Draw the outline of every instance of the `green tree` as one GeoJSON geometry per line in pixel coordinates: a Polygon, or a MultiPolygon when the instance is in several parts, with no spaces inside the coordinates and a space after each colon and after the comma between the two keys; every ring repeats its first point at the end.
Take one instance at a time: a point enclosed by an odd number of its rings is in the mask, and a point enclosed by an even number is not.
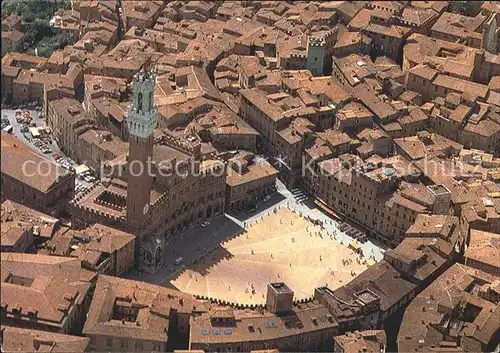
{"type": "Polygon", "coordinates": [[[481,8],[483,1],[451,1],[449,7],[449,11],[453,13],[459,14],[467,16],[474,16],[478,14],[481,8]]]}
{"type": "Polygon", "coordinates": [[[24,28],[24,38],[21,51],[33,53],[35,48],[38,48],[39,55],[46,56],[50,56],[53,51],[71,43],[69,36],[62,33],[61,30],[50,25],[50,20],[59,9],[68,9],[72,6],[70,0],[4,0],[2,3],[2,15],[7,16],[11,14],[16,14],[22,17],[22,24],[24,28]]]}

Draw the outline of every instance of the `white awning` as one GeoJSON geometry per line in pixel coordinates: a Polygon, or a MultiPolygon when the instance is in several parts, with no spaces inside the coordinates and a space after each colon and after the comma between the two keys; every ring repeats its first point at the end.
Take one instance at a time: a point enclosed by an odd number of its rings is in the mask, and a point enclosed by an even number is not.
{"type": "Polygon", "coordinates": [[[90,170],[89,167],[84,164],[80,164],[82,165],[78,165],[75,169],[75,173],[77,174],[80,174],[90,170]]]}
{"type": "Polygon", "coordinates": [[[35,137],[39,137],[40,135],[38,128],[34,127],[30,127],[29,130],[32,136],[35,137]]]}

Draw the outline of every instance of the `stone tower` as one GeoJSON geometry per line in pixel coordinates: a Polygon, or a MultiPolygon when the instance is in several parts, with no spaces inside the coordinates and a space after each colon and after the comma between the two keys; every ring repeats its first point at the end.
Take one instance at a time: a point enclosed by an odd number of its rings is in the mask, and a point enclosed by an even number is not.
{"type": "Polygon", "coordinates": [[[310,70],[313,76],[323,76],[331,69],[332,61],[332,50],[336,40],[337,30],[331,30],[329,31],[322,31],[309,36],[308,35],[307,48],[307,61],[306,68],[310,70]]]}
{"type": "Polygon", "coordinates": [[[324,61],[326,56],[325,51],[325,41],[321,38],[314,38],[309,36],[307,45],[307,69],[309,69],[314,76],[322,76],[323,74],[324,61]]]}
{"type": "Polygon", "coordinates": [[[129,150],[128,161],[127,214],[127,221],[134,226],[141,227],[147,225],[150,205],[150,194],[153,178],[150,165],[153,152],[154,132],[157,122],[157,110],[154,104],[154,90],[156,79],[155,74],[151,71],[141,71],[134,76],[133,83],[133,99],[128,111],[128,116],[127,121],[129,132],[129,150]]]}

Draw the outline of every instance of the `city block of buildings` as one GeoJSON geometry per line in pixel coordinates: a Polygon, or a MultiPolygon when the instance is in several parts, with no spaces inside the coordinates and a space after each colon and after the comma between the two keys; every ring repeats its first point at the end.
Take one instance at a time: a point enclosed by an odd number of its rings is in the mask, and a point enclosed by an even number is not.
{"type": "Polygon", "coordinates": [[[89,1],[72,1],[71,9],[57,12],[50,23],[73,41],[46,58],[23,52],[25,36],[21,13],[2,18],[2,101],[18,109],[34,102],[41,105],[46,127],[63,154],[100,175],[100,180],[82,193],[76,191],[76,174],[61,168],[51,156],[39,152],[22,137],[4,130],[1,137],[2,259],[2,350],[88,350],[167,351],[179,348],[201,351],[330,350],[337,352],[380,351],[490,351],[498,345],[498,258],[500,223],[500,67],[499,4],[487,0],[460,15],[453,1],[338,1],[319,2],[197,1],[89,1]],[[311,300],[293,301],[293,291],[284,283],[269,284],[266,306],[247,307],[200,298],[159,286],[118,278],[138,269],[153,274],[173,259],[163,257],[168,244],[196,225],[231,212],[252,208],[275,191],[277,178],[290,189],[301,188],[337,220],[350,223],[387,247],[383,259],[339,288],[317,287],[311,300]],[[393,321],[402,320],[394,337],[393,321]],[[148,173],[135,170],[139,164],[148,168],[148,173]]]}

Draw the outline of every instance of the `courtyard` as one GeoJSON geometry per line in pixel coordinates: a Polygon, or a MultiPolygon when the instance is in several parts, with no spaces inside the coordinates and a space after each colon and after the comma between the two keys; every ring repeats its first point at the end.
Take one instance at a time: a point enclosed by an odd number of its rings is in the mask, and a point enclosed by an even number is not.
{"type": "Polygon", "coordinates": [[[250,222],[246,222],[245,228],[235,237],[223,241],[170,278],[170,285],[185,292],[241,304],[264,304],[268,282],[284,282],[294,290],[296,299],[310,298],[313,294],[315,287],[327,285],[333,290],[347,283],[366,268],[365,259],[349,248],[348,244],[336,239],[297,211],[281,206],[250,222]]]}

